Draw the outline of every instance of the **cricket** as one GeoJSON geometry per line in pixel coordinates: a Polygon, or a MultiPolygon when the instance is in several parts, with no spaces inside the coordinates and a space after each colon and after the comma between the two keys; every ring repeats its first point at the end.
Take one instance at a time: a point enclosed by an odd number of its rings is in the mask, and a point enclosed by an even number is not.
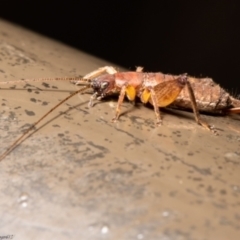
{"type": "Polygon", "coordinates": [[[167,107],[173,107],[178,109],[189,110],[193,111],[194,117],[197,124],[210,131],[216,133],[216,129],[202,119],[199,112],[222,115],[231,114],[236,114],[240,113],[240,100],[232,96],[210,78],[197,78],[191,77],[186,74],[178,75],[164,74],[160,72],[155,73],[143,72],[143,67],[137,67],[136,71],[122,72],[118,72],[113,66],[105,66],[89,73],[83,77],[42,78],[36,79],[29,79],[6,82],[0,82],[1,85],[41,81],[69,81],[77,85],[81,85],[83,87],[68,96],[57,104],[34,123],[19,137],[9,146],[5,152],[0,155],[0,162],[9,154],[27,138],[28,134],[47,116],[53,111],[69,99],[78,94],[83,93],[87,90],[92,89],[93,93],[90,98],[88,106],[93,108],[95,99],[99,101],[108,96],[114,94],[119,94],[114,118],[113,116],[112,122],[116,122],[120,118],[121,106],[126,96],[133,103],[137,96],[143,104],[150,103],[153,107],[157,126],[162,125],[162,118],[160,108],[167,107]]]}

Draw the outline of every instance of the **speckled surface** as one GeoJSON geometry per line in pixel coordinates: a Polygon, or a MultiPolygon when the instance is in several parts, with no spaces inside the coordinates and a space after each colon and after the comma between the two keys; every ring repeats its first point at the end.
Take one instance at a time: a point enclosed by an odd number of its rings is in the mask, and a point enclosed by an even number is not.
{"type": "MultiPolygon", "coordinates": [[[[170,110],[164,111],[164,125],[155,129],[153,110],[138,104],[136,108],[126,101],[123,107],[124,113],[117,124],[110,123],[116,104],[116,99],[100,102],[89,110],[87,106],[90,95],[86,94],[73,98],[64,104],[39,125],[39,129],[0,163],[0,236],[14,235],[13,239],[156,239],[164,240],[196,239],[240,239],[240,117],[219,117],[203,116],[206,121],[217,126],[219,137],[196,125],[192,113],[170,110]]],[[[0,81],[16,80],[24,78],[70,76],[83,75],[108,63],[1,21],[0,26],[0,81]]],[[[0,114],[0,151],[2,152],[32,123],[77,87],[67,82],[51,82],[47,83],[34,83],[13,85],[0,90],[1,109],[0,114]]]]}

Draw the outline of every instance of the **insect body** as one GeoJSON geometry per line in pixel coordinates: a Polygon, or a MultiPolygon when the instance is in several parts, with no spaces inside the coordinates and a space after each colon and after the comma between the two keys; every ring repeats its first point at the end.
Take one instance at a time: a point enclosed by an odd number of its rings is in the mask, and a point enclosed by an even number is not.
{"type": "MultiPolygon", "coordinates": [[[[118,72],[113,68],[108,66],[99,69],[87,75],[83,79],[74,82],[77,84],[83,84],[87,79],[91,79],[91,86],[94,90],[95,94],[91,98],[91,100],[98,97],[100,101],[104,96],[112,94],[113,92],[120,93],[123,85],[128,86],[128,89],[132,88],[132,91],[126,91],[127,96],[131,101],[131,93],[135,93],[134,96],[138,96],[143,100],[141,97],[143,93],[143,89],[155,88],[155,92],[158,93],[159,101],[161,100],[160,95],[161,93],[161,97],[166,95],[166,90],[169,94],[173,86],[179,81],[175,80],[185,75],[178,76],[160,73],[146,73],[142,72],[142,68],[138,67],[136,72],[118,72]],[[105,72],[109,73],[98,77],[95,76],[103,73],[101,72],[105,72]],[[165,89],[165,92],[159,92],[159,89],[165,89]]],[[[198,111],[204,112],[222,114],[230,112],[235,113],[240,113],[240,100],[233,97],[210,78],[196,78],[188,76],[186,82],[189,82],[190,87],[193,90],[197,105],[198,111]]],[[[183,109],[192,109],[191,99],[188,88],[183,87],[174,101],[170,106],[183,109]]]]}
{"type": "Polygon", "coordinates": [[[108,95],[116,92],[119,93],[119,97],[116,109],[115,118],[114,116],[113,121],[115,121],[119,118],[120,112],[120,108],[125,96],[131,101],[134,101],[136,97],[139,97],[142,102],[145,103],[149,102],[153,105],[157,121],[157,125],[161,125],[162,121],[160,114],[159,107],[165,107],[171,104],[178,96],[186,85],[189,92],[189,99],[191,99],[192,107],[194,111],[196,120],[198,123],[208,128],[208,125],[201,121],[197,110],[195,101],[194,94],[188,81],[187,75],[181,75],[176,78],[171,77],[171,79],[164,79],[164,75],[160,73],[152,73],[130,72],[119,73],[103,75],[91,81],[91,87],[93,88],[94,92],[90,100],[89,106],[93,106],[93,100],[96,98],[101,99],[108,95]]]}
{"type": "Polygon", "coordinates": [[[199,111],[215,114],[236,113],[240,113],[240,100],[233,97],[211,79],[209,78],[196,78],[190,77],[185,74],[177,76],[160,73],[146,73],[142,72],[142,68],[138,67],[136,72],[118,72],[110,67],[104,67],[87,75],[81,80],[75,83],[80,84],[88,78],[91,79],[92,75],[94,76],[94,80],[90,80],[94,93],[91,98],[89,104],[91,107],[93,104],[93,100],[97,98],[100,99],[115,92],[119,93],[119,97],[114,120],[118,119],[122,102],[125,94],[131,102],[136,96],[140,98],[143,103],[149,102],[153,105],[157,119],[157,124],[161,124],[161,119],[159,109],[159,107],[165,107],[170,105],[172,107],[184,109],[192,109],[194,113],[196,121],[201,125],[209,129],[212,128],[202,121],[199,116],[199,111]],[[106,71],[110,73],[95,78],[96,72],[101,73],[102,71],[106,71]]]}
{"type": "MultiPolygon", "coordinates": [[[[67,100],[77,94],[91,88],[93,89],[93,94],[90,98],[89,107],[93,107],[95,99],[101,100],[108,95],[115,93],[119,94],[115,115],[113,119],[114,123],[120,117],[120,108],[125,96],[131,101],[134,101],[137,96],[144,103],[150,103],[153,105],[156,118],[157,125],[161,125],[162,121],[159,108],[168,106],[172,106],[180,108],[189,109],[193,110],[196,122],[206,128],[214,132],[214,129],[200,118],[199,111],[202,111],[214,113],[240,113],[240,100],[236,99],[231,96],[218,85],[208,78],[204,79],[198,79],[190,77],[185,74],[177,76],[160,73],[146,73],[142,72],[142,68],[138,67],[136,72],[118,72],[112,67],[106,66],[90,73],[81,78],[61,78],[29,79],[22,81],[15,81],[11,83],[38,81],[48,81],[61,80],[74,81],[75,84],[80,85],[84,85],[84,87],[76,91],[64,99],[51,109],[37,121],[22,135],[0,156],[0,161],[6,157],[14,148],[20,144],[30,131],[50,113],[67,100]]],[[[9,84],[9,82],[1,82],[0,84],[9,84]]]]}

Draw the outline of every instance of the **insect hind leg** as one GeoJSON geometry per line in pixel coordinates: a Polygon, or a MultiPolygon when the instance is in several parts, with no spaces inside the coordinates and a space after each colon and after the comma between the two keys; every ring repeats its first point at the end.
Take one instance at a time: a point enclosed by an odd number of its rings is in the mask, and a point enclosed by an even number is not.
{"type": "Polygon", "coordinates": [[[232,108],[224,110],[223,113],[228,114],[240,114],[240,107],[234,107],[236,108],[232,108]]]}
{"type": "Polygon", "coordinates": [[[187,79],[186,84],[190,98],[191,102],[194,115],[196,122],[200,125],[216,134],[216,131],[213,126],[212,126],[208,124],[200,118],[200,116],[197,106],[195,95],[191,85],[189,81],[187,79]]]}

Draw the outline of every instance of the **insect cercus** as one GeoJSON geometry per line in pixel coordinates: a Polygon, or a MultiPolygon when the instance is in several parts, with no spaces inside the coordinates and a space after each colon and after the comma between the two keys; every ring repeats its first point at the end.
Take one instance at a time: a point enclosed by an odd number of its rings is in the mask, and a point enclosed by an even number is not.
{"type": "MultiPolygon", "coordinates": [[[[172,106],[182,109],[189,109],[193,110],[196,122],[200,125],[209,130],[215,132],[214,128],[200,118],[199,111],[215,114],[219,114],[240,113],[240,100],[233,97],[210,78],[197,78],[191,77],[186,74],[177,75],[164,74],[160,72],[154,73],[143,72],[143,67],[137,67],[136,72],[119,72],[113,67],[109,66],[105,66],[89,73],[83,77],[55,78],[29,79],[11,82],[11,84],[16,83],[20,83],[35,81],[57,81],[59,80],[72,81],[77,85],[83,85],[83,87],[71,94],[56,105],[45,114],[38,120],[23,134],[0,156],[0,161],[6,157],[12,150],[16,148],[19,144],[37,124],[58,107],[76,94],[80,93],[92,88],[93,94],[90,98],[88,106],[92,107],[95,99],[100,100],[109,95],[115,93],[119,94],[115,115],[112,121],[117,121],[120,115],[120,108],[125,96],[131,101],[134,101],[136,97],[139,97],[142,103],[149,103],[153,105],[156,118],[156,124],[161,126],[162,120],[159,108],[163,107],[172,106]]],[[[0,84],[10,84],[9,82],[1,82],[0,84]]]]}

